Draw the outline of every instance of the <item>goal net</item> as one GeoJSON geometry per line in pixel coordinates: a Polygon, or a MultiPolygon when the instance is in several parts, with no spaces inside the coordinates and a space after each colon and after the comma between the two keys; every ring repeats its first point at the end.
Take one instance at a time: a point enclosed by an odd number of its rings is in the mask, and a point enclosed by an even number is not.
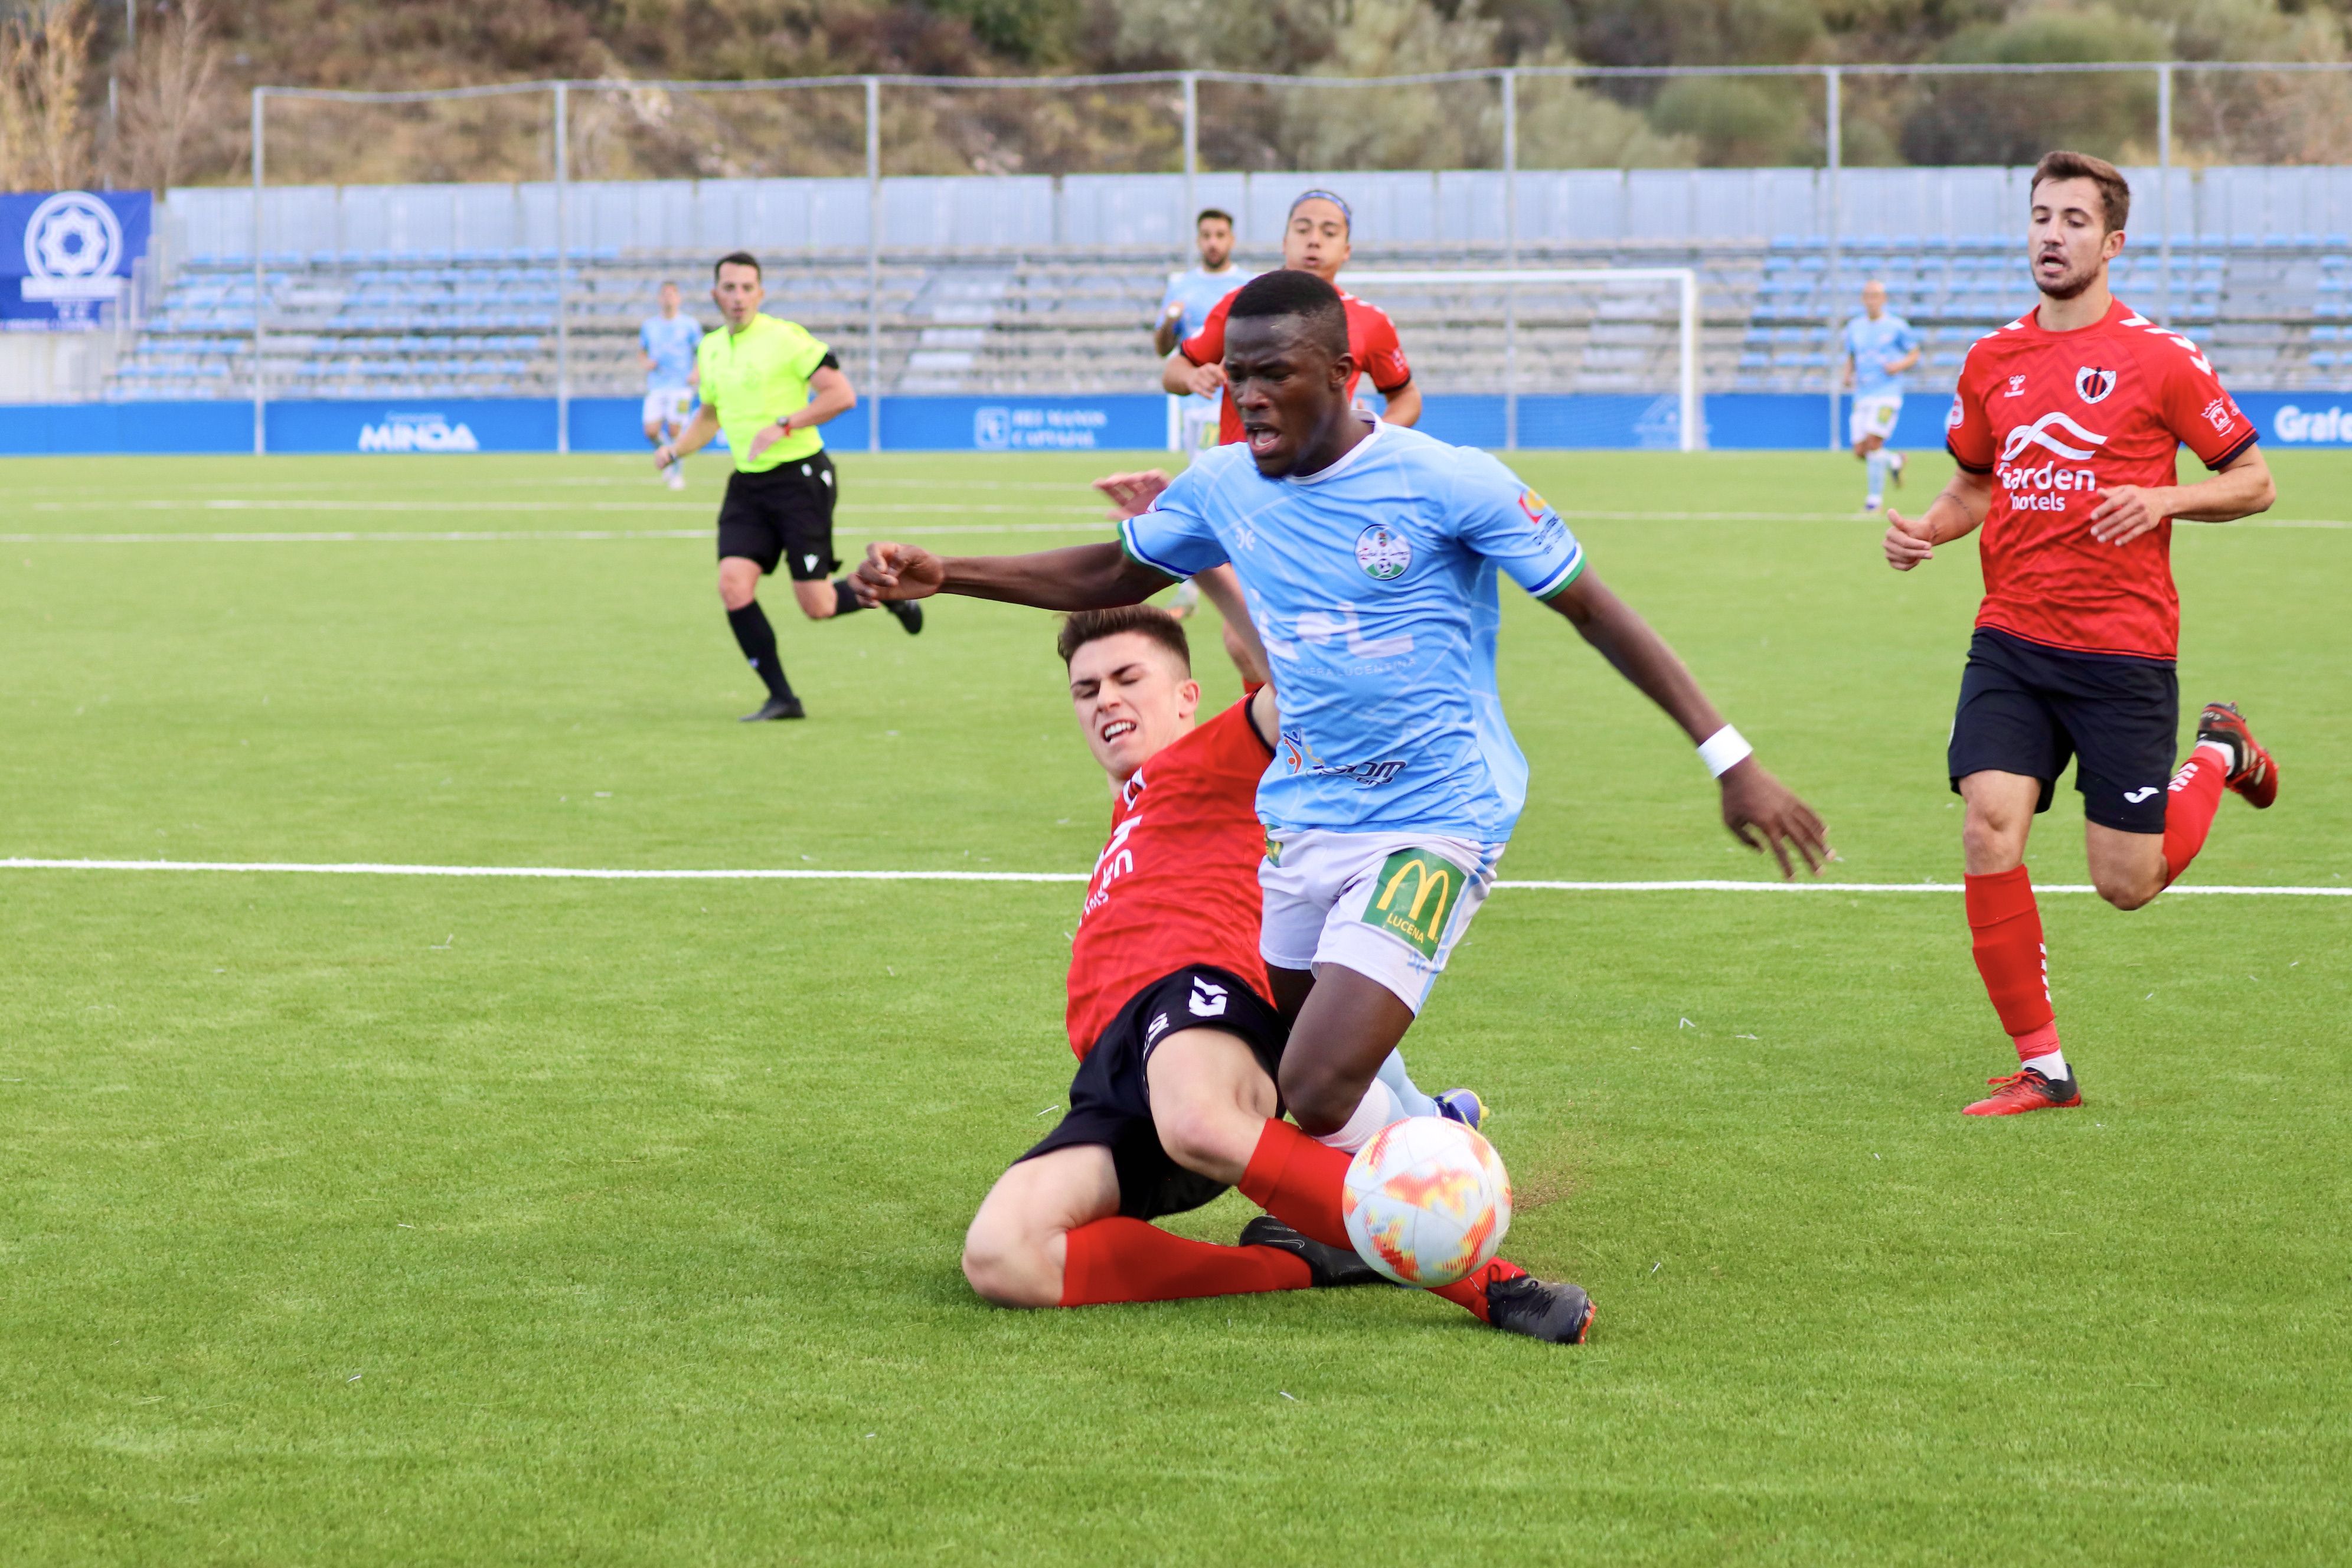
{"type": "Polygon", "coordinates": [[[1698,279],[1696,269],[1610,268],[1349,268],[1339,279],[1346,290],[1384,310],[1395,321],[1420,389],[1433,400],[1421,426],[1456,443],[1494,447],[1639,447],[1696,451],[1706,445],[1701,390],[1698,279]]]}

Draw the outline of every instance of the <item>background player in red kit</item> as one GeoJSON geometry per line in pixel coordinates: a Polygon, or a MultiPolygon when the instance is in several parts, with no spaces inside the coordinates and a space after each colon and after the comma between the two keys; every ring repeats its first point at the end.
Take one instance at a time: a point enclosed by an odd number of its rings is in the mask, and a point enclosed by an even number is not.
{"type": "MultiPolygon", "coordinates": [[[[1278,729],[1269,688],[1194,729],[1199,697],[1181,626],[1164,612],[1135,605],[1069,616],[1058,639],[1080,722],[1116,793],[1111,833],[1093,872],[1072,954],[1066,1026],[1079,1063],[1066,1119],[995,1184],[969,1228],[962,1267],[975,1291],[1004,1306],[1072,1306],[1374,1283],[1381,1278],[1349,1247],[1339,1204],[1349,1157],[1280,1121],[1276,1079],[1288,1030],[1272,1005],[1259,945],[1261,831],[1255,797],[1278,729]],[[1193,1241],[1150,1226],[1150,1218],[1199,1207],[1235,1184],[1275,1215],[1251,1221],[1234,1247],[1193,1241]]],[[[1441,1293],[1496,1327],[1561,1343],[1580,1342],[1592,1317],[1586,1293],[1573,1285],[1543,1283],[1500,1258],[1441,1293]]]]}
{"type": "MultiPolygon", "coordinates": [[[[1423,403],[1392,321],[1384,311],[1342,290],[1350,353],[1359,371],[1345,390],[1351,400],[1364,374],[1386,400],[1382,421],[1408,426],[1417,424],[1423,403]]],[[[1305,193],[1293,203],[1284,236],[1283,268],[1310,272],[1337,287],[1337,277],[1350,257],[1351,213],[1336,195],[1320,190],[1305,193]]],[[[1163,387],[1171,394],[1207,395],[1223,390],[1224,327],[1236,288],[1212,309],[1201,331],[1180,344],[1163,365],[1163,387]]],[[[1222,399],[1219,444],[1230,444],[1243,440],[1242,421],[1229,393],[1222,399]]]]}
{"type": "Polygon", "coordinates": [[[1891,517],[1883,549],[1895,570],[1908,570],[1979,526],[1984,590],[1948,753],[1951,786],[1965,798],[1966,904],[1977,964],[2021,1065],[1967,1112],[1996,1116],[2082,1103],[2050,1005],[2042,931],[2023,856],[2032,816],[2051,805],[2057,775],[2076,756],[2090,874],[2100,894],[2119,909],[2139,908],[2179,877],[2203,845],[2225,786],[2263,809],[2276,797],[2278,771],[2232,703],[2206,706],[2192,754],[2176,772],[2178,599],[2168,559],[2172,519],[2224,522],[2266,510],[2275,491],[2251,426],[2195,345],[2112,299],[2106,268],[2125,245],[2129,188],[2111,163],[2061,151],[2042,158],[2032,181],[2031,266],[2042,300],[2036,310],[1977,342],[1968,353],[1948,421],[1948,444],[1960,471],[1922,518],[1891,517]],[[2186,444],[2215,475],[2177,486],[2177,451],[2186,444]]]}

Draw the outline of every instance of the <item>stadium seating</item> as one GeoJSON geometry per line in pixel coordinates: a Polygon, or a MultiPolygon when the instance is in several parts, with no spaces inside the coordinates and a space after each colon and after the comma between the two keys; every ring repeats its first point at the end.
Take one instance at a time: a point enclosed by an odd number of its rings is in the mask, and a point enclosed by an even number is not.
{"type": "MultiPolygon", "coordinates": [[[[557,300],[565,294],[570,388],[574,396],[624,395],[642,389],[635,332],[662,279],[678,280],[698,310],[707,255],[608,250],[572,259],[562,286],[551,252],[271,256],[263,268],[268,300],[264,372],[272,397],[547,396],[556,392],[557,300]]],[[[893,256],[881,269],[879,299],[870,301],[865,259],[839,254],[772,264],[767,279],[772,310],[795,317],[835,345],[855,379],[886,393],[1052,394],[1148,391],[1158,380],[1145,326],[1163,289],[1169,262],[1126,252],[1023,258],[893,256]]],[[[1918,390],[1948,388],[1969,342],[2032,303],[2015,237],[1827,241],[1809,235],[1748,242],[1643,243],[1522,253],[1526,267],[1693,266],[1701,271],[1703,378],[1709,391],[1821,391],[1839,368],[1835,334],[1865,279],[1877,278],[1926,341],[1918,390]]],[[[2115,268],[2118,294],[2153,314],[2169,293],[2171,320],[2202,344],[2233,386],[2283,390],[2351,385],[2352,242],[2340,236],[2202,237],[2175,244],[2168,276],[2152,247],[2131,249],[2115,268]]],[[[1671,293],[1528,287],[1520,291],[1510,374],[1526,392],[1654,392],[1674,384],[1677,339],[1671,293]]],[[[194,262],[179,267],[110,381],[110,396],[130,399],[246,396],[252,387],[253,272],[247,264],[194,262]]],[[[1433,393],[1500,391],[1507,376],[1507,344],[1496,291],[1445,285],[1382,288],[1377,299],[1396,318],[1424,388],[1433,393]]],[[[1358,255],[1360,267],[1468,267],[1464,253],[1399,250],[1358,255]]]]}

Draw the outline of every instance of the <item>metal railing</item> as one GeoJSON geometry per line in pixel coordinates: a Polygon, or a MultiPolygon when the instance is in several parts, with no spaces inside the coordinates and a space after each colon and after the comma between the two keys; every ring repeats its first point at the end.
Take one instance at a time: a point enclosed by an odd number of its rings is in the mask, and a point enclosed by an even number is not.
{"type": "MultiPolygon", "coordinates": [[[[1307,77],[1206,70],[1023,78],[950,78],[905,75],[857,75],[740,81],[548,79],[459,89],[362,92],[272,86],[256,87],[251,97],[254,319],[252,388],[255,450],[265,451],[268,386],[264,363],[267,289],[262,196],[267,185],[268,105],[277,100],[390,106],[541,93],[550,96],[551,163],[556,201],[556,374],[559,449],[568,449],[571,366],[566,303],[572,258],[568,225],[571,97],[576,92],[735,94],[857,90],[862,99],[864,174],[867,188],[866,370],[874,408],[868,440],[879,444],[883,136],[885,93],[894,89],[952,94],[1015,90],[1076,92],[1084,89],[1162,86],[1179,89],[1171,107],[1181,121],[1181,156],[1187,213],[1196,209],[1202,164],[1202,87],[1212,85],[1352,93],[1489,84],[1496,94],[1504,203],[1504,264],[1515,267],[1520,251],[1519,190],[1523,87],[1534,81],[1606,85],[1710,78],[1818,81],[1822,96],[1822,156],[1829,176],[1826,264],[1830,298],[1841,298],[1844,216],[1838,189],[1845,163],[1845,91],[1849,82],[1902,78],[2150,77],[2156,89],[2154,137],[2158,180],[2159,319],[2172,320],[2173,181],[2176,86],[2182,76],[2352,75],[2352,62],[2116,61],[2086,63],[1772,65],[1692,67],[1504,67],[1379,78],[1307,77]]],[[[1834,368],[1828,378],[1829,446],[1837,447],[1840,377],[1834,368]]]]}

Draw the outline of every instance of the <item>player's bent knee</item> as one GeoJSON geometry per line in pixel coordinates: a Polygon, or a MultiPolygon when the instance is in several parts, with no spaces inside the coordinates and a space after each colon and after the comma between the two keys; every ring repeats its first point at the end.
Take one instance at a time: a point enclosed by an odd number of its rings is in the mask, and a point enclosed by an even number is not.
{"type": "Polygon", "coordinates": [[[1050,1259],[1041,1244],[990,1222],[985,1213],[977,1218],[967,1237],[961,1262],[963,1274],[976,1294],[993,1304],[1010,1308],[1050,1307],[1059,1303],[1059,1289],[1050,1259]]]}

